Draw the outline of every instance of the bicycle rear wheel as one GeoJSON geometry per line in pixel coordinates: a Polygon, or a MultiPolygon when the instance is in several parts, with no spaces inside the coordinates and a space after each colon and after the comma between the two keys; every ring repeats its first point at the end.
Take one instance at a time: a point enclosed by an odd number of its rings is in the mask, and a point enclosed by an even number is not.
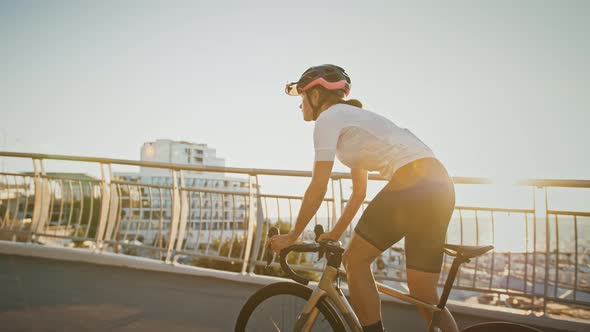
{"type": "MultiPolygon", "coordinates": [[[[266,286],[259,290],[251,296],[242,308],[236,322],[235,332],[248,332],[259,331],[263,332],[272,331],[280,332],[285,331],[291,332],[296,321],[312,293],[312,289],[290,282],[280,282],[266,286]]],[[[325,300],[321,300],[317,306],[320,312],[311,331],[345,331],[342,321],[333,308],[325,300]]]]}
{"type": "Polygon", "coordinates": [[[471,326],[461,331],[462,332],[541,332],[540,330],[530,327],[518,324],[506,322],[487,322],[489,323],[484,323],[471,326]]]}

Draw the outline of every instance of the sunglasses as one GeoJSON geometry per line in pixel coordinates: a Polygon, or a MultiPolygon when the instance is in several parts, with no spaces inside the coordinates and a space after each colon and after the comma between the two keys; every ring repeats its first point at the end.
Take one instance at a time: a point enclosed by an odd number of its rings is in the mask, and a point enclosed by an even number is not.
{"type": "Polygon", "coordinates": [[[291,83],[287,83],[285,89],[285,93],[291,96],[296,96],[300,95],[300,91],[298,86],[298,82],[289,82],[291,83]]]}

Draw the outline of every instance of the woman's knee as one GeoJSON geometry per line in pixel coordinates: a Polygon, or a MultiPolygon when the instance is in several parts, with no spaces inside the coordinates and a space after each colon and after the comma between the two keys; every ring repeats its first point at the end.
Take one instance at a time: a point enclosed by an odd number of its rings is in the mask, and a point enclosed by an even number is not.
{"type": "Polygon", "coordinates": [[[357,253],[352,250],[348,249],[347,248],[344,252],[342,257],[344,266],[347,271],[353,270],[357,270],[362,267],[365,266],[369,267],[371,263],[371,261],[363,257],[357,253]]]}
{"type": "Polygon", "coordinates": [[[407,269],[407,278],[409,291],[411,295],[417,298],[435,305],[439,301],[437,289],[438,279],[438,274],[426,272],[419,271],[411,269],[407,269]]]}
{"type": "Polygon", "coordinates": [[[343,263],[348,272],[352,269],[357,270],[366,268],[370,269],[371,263],[383,252],[356,233],[355,232],[348,247],[343,254],[343,263]]]}

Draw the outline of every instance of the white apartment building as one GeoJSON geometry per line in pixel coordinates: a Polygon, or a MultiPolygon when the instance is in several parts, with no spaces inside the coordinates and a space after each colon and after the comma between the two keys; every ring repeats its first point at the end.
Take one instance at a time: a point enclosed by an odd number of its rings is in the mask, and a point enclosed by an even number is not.
{"type": "MultiPolygon", "coordinates": [[[[184,188],[188,188],[189,210],[187,224],[187,246],[191,247],[210,240],[210,232],[215,236],[225,236],[222,234],[243,230],[245,226],[247,200],[245,195],[249,192],[248,178],[228,177],[223,173],[183,171],[184,188]]],[[[171,216],[171,200],[170,191],[160,188],[172,186],[173,182],[171,171],[165,169],[145,167],[140,167],[140,173],[114,173],[114,179],[137,185],[129,187],[127,197],[122,194],[122,227],[127,230],[127,238],[134,238],[141,234],[145,243],[150,243],[157,238],[161,228],[163,232],[167,233],[171,216]]],[[[225,167],[225,160],[216,156],[216,150],[204,144],[167,140],[155,140],[157,141],[144,143],[141,150],[141,161],[190,165],[225,167]]]]}
{"type": "MultiPolygon", "coordinates": [[[[153,142],[147,142],[143,144],[141,151],[141,161],[150,162],[158,162],[187,165],[225,167],[225,159],[217,157],[216,150],[207,146],[207,144],[201,144],[182,141],[175,141],[164,139],[160,139],[153,142]]],[[[141,167],[140,171],[143,175],[162,176],[169,176],[170,172],[163,169],[141,167]]],[[[206,178],[224,178],[223,174],[219,173],[206,173],[206,178]]],[[[204,172],[183,172],[187,176],[197,176],[204,175],[204,172]]]]}

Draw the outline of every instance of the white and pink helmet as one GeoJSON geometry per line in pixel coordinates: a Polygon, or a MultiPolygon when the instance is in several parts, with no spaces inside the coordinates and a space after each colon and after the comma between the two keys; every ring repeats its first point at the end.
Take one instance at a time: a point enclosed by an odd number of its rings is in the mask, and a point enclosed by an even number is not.
{"type": "Polygon", "coordinates": [[[321,86],[328,90],[334,91],[339,90],[343,91],[345,96],[349,95],[351,87],[351,81],[349,76],[341,67],[329,64],[325,64],[323,65],[315,66],[310,68],[305,71],[297,82],[288,83],[286,86],[285,91],[288,95],[295,96],[299,95],[305,91],[315,86],[321,86]]]}

